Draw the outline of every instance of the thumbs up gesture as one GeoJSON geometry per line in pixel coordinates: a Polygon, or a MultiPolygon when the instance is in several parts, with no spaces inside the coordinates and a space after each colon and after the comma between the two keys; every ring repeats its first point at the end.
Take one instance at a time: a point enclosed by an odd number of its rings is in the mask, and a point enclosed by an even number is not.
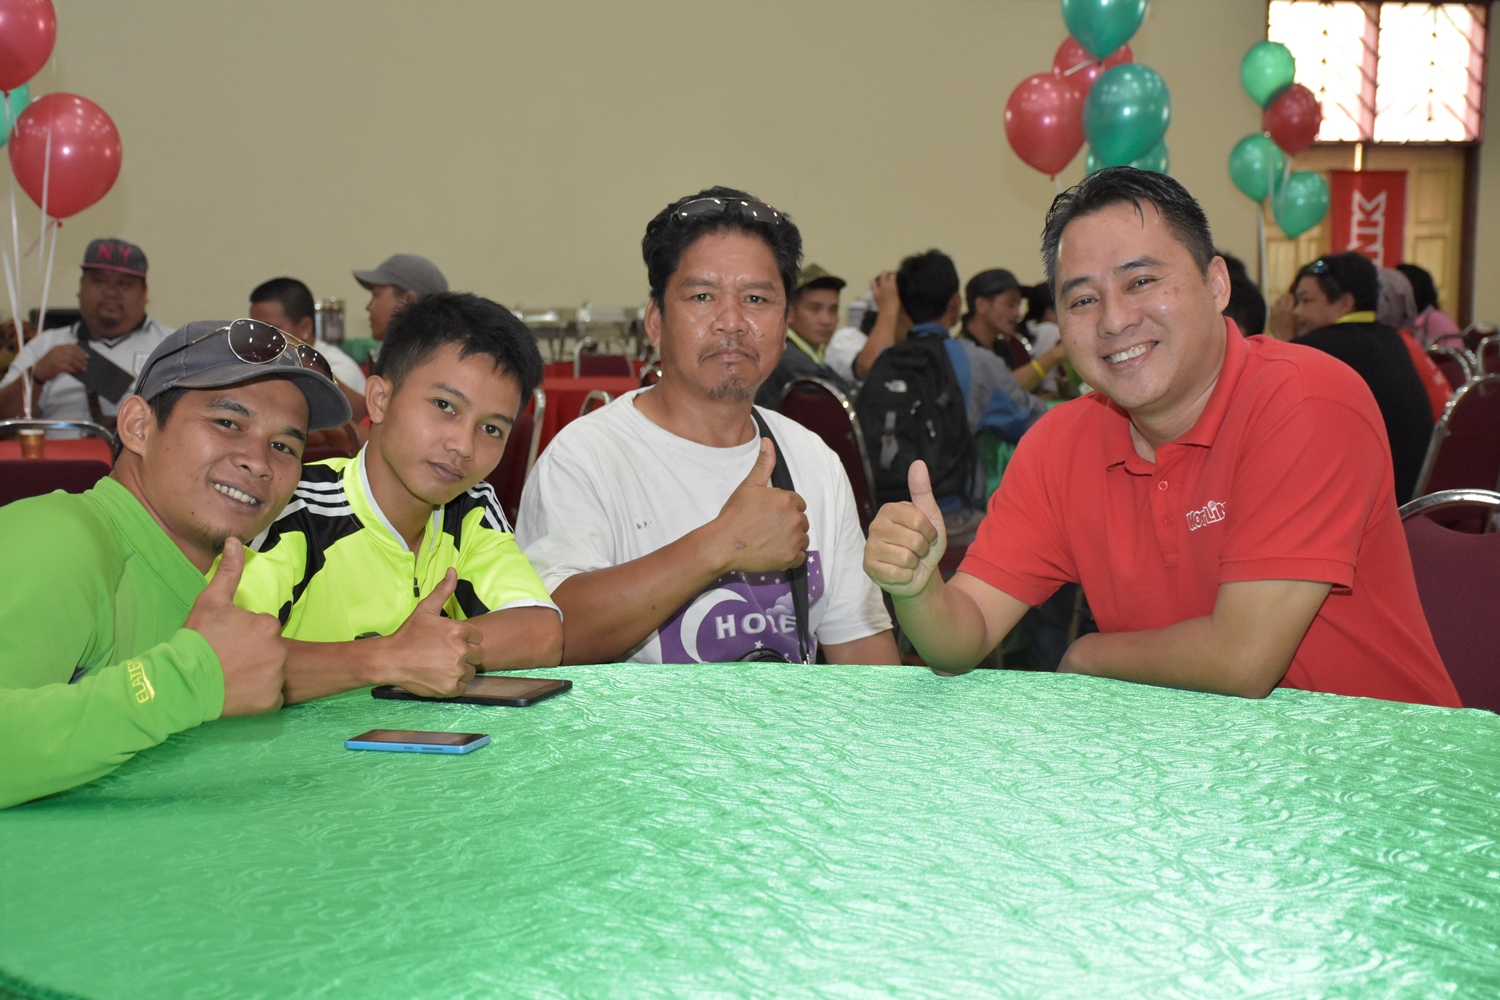
{"type": "Polygon", "coordinates": [[[805,514],[806,505],[798,493],[772,488],[769,483],[776,464],[775,446],[769,438],[761,438],[758,458],[750,473],[729,497],[712,524],[723,548],[725,571],[773,572],[801,565],[805,561],[809,538],[809,522],[805,514]]]}
{"type": "Polygon", "coordinates": [[[441,611],[457,587],[456,569],[450,567],[439,585],[418,603],[403,625],[390,636],[375,640],[387,669],[376,683],[394,683],[411,693],[427,697],[456,697],[465,693],[467,684],[484,661],[481,631],[469,622],[442,617],[441,611]]]}
{"type": "Polygon", "coordinates": [[[206,639],[218,657],[223,672],[225,691],[223,717],[258,714],[278,709],[282,703],[286,649],[280,635],[280,624],[274,616],[249,612],[234,606],[233,598],[242,574],[245,560],[243,545],[236,537],[226,539],[217,573],[197,598],[184,624],[185,628],[196,631],[206,639]]]}
{"type": "Polygon", "coordinates": [[[923,461],[914,461],[909,468],[908,481],[912,502],[884,504],[871,525],[865,550],[864,567],[868,576],[893,597],[906,598],[920,594],[937,573],[938,565],[946,549],[946,534],[942,515],[933,496],[928,471],[923,461]]]}

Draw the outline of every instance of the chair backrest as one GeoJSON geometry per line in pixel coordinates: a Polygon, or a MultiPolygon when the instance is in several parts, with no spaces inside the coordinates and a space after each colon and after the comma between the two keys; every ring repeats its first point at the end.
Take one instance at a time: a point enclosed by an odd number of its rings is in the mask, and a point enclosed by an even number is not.
{"type": "Polygon", "coordinates": [[[0,437],[19,430],[38,429],[49,431],[76,431],[112,442],[115,432],[92,421],[79,421],[35,418],[31,419],[16,418],[0,420],[0,437]]]}
{"type": "Polygon", "coordinates": [[[348,422],[331,432],[314,432],[325,440],[319,444],[310,444],[304,451],[302,463],[306,464],[337,457],[354,457],[362,445],[352,422],[348,422]],[[325,439],[339,439],[336,444],[325,439]]]}
{"type": "Polygon", "coordinates": [[[1473,509],[1484,521],[1500,511],[1500,492],[1455,490],[1419,498],[1402,507],[1402,516],[1420,599],[1437,647],[1464,706],[1500,712],[1500,614],[1500,533],[1474,534],[1451,530],[1435,522],[1429,514],[1458,507],[1473,509]]]}
{"type": "Polygon", "coordinates": [[[574,377],[621,376],[633,376],[634,372],[631,366],[629,358],[622,354],[594,353],[600,345],[593,337],[583,337],[577,343],[574,350],[574,377]]]}
{"type": "Polygon", "coordinates": [[[80,493],[89,489],[110,472],[108,463],[90,459],[2,459],[0,463],[0,506],[17,500],[61,490],[71,493],[80,493]]]}
{"type": "Polygon", "coordinates": [[[1463,343],[1466,349],[1471,352],[1475,351],[1483,339],[1495,332],[1491,327],[1475,323],[1466,328],[1462,334],[1463,343]]]}
{"type": "Polygon", "coordinates": [[[642,389],[656,384],[662,378],[663,370],[660,361],[643,367],[640,376],[640,382],[642,389]]]}
{"type": "Polygon", "coordinates": [[[596,389],[588,392],[581,405],[579,415],[581,417],[608,404],[613,400],[613,396],[606,391],[596,389]]]}
{"type": "Polygon", "coordinates": [[[1495,489],[1500,480],[1500,376],[1490,375],[1473,379],[1459,389],[1442,417],[1434,428],[1425,459],[1414,490],[1416,496],[1452,489],[1495,489]]]}
{"type": "Polygon", "coordinates": [[[518,514],[521,496],[527,476],[536,462],[546,405],[546,393],[539,387],[534,393],[532,403],[522,410],[509,436],[500,462],[485,479],[495,490],[506,518],[514,528],[518,514]]]}
{"type": "Polygon", "coordinates": [[[1466,352],[1444,346],[1431,346],[1426,349],[1426,353],[1435,363],[1448,381],[1451,387],[1456,390],[1465,384],[1474,373],[1472,369],[1466,352]]]}
{"type": "Polygon", "coordinates": [[[838,456],[850,481],[862,530],[866,531],[876,512],[874,479],[860,422],[848,397],[838,388],[825,380],[816,378],[793,379],[784,387],[780,412],[818,435],[838,456]]]}
{"type": "Polygon", "coordinates": [[[1475,351],[1479,367],[1479,372],[1485,374],[1500,374],[1500,335],[1490,335],[1481,340],[1475,351]]]}

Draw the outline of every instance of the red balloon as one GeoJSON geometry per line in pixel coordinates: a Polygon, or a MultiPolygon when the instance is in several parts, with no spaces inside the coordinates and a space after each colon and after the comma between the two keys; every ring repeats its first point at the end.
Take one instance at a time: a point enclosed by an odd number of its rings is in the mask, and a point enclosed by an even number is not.
{"type": "Polygon", "coordinates": [[[9,145],[10,162],[17,182],[48,215],[59,219],[71,216],[97,202],[110,190],[120,171],[122,154],[121,139],[114,123],[102,108],[81,96],[53,92],[35,101],[18,117],[9,145]],[[46,193],[47,205],[42,205],[49,133],[51,164],[46,193]]]}
{"type": "Polygon", "coordinates": [[[1083,101],[1077,90],[1062,78],[1051,73],[1032,75],[1018,85],[1008,99],[1004,115],[1005,133],[1010,144],[1023,161],[1050,177],[1061,171],[1076,155],[1084,143],[1082,116],[1083,101]]]}
{"type": "Polygon", "coordinates": [[[1321,106],[1315,95],[1306,87],[1300,84],[1293,84],[1281,93],[1263,112],[1263,128],[1283,151],[1290,155],[1296,155],[1310,146],[1316,139],[1322,118],[1321,106]]]}
{"type": "Polygon", "coordinates": [[[56,35],[56,16],[51,0],[0,0],[0,91],[8,92],[27,82],[40,70],[52,53],[56,35]]]}
{"type": "Polygon", "coordinates": [[[1053,62],[1053,73],[1067,79],[1081,97],[1086,97],[1094,82],[1107,70],[1122,64],[1133,62],[1133,53],[1128,44],[1123,45],[1102,61],[1098,60],[1070,35],[1058,49],[1053,62]]]}

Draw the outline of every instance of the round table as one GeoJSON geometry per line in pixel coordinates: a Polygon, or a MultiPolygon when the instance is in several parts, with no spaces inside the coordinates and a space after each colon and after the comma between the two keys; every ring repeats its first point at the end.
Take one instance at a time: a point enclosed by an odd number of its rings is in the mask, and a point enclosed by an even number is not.
{"type": "Polygon", "coordinates": [[[379,701],[363,690],[258,718],[219,721],[173,737],[87,787],[0,813],[0,996],[162,997],[1019,996],[1496,996],[1500,987],[1500,717],[1474,710],[1449,710],[1283,690],[1257,702],[1071,676],[984,671],[945,680],[917,668],[736,665],[561,667],[574,690],[524,710],[379,701]],[[347,751],[342,740],[375,727],[489,732],[493,743],[464,757],[347,751]]]}

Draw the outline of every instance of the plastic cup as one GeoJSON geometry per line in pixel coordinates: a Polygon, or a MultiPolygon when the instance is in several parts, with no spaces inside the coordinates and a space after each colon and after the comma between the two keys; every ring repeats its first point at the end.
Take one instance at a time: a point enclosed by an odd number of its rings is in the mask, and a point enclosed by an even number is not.
{"type": "Polygon", "coordinates": [[[22,429],[19,433],[20,450],[23,457],[28,458],[39,459],[44,457],[45,431],[40,429],[22,429]]]}

